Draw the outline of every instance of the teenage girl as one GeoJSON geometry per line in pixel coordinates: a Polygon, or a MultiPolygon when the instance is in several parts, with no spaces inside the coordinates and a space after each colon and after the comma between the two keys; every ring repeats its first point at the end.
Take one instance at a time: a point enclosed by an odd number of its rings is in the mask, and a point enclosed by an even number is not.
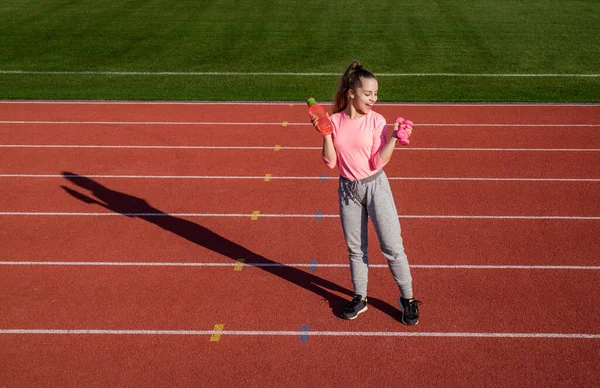
{"type": "MultiPolygon", "coordinates": [[[[338,192],[340,215],[343,231],[348,248],[351,274],[355,294],[351,302],[343,307],[342,317],[346,319],[354,319],[361,313],[367,310],[368,255],[367,243],[368,217],[372,220],[378,237],[381,249],[388,262],[389,267],[401,293],[400,304],[402,311],[402,323],[409,325],[417,325],[419,318],[418,305],[421,303],[413,298],[412,281],[409,265],[402,242],[399,219],[388,180],[382,168],[389,162],[397,141],[398,123],[394,124],[394,131],[389,136],[384,117],[371,109],[377,100],[378,88],[378,81],[373,73],[363,68],[359,62],[355,61],[347,69],[342,77],[333,102],[333,113],[330,117],[333,127],[333,134],[323,135],[322,157],[325,164],[332,169],[337,166],[340,176],[338,192]]],[[[312,124],[317,127],[318,118],[312,117],[312,124]]],[[[408,127],[406,131],[410,135],[412,128],[408,127]]]]}

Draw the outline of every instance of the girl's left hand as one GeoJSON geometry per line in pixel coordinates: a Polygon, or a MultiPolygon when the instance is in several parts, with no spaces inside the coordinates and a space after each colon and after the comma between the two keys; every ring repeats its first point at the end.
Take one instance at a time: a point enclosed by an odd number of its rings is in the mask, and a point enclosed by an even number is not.
{"type": "Polygon", "coordinates": [[[394,128],[392,132],[392,136],[398,138],[398,131],[402,131],[403,130],[407,133],[407,137],[411,137],[410,136],[412,132],[413,128],[411,125],[401,124],[397,122],[394,124],[394,128]]]}
{"type": "Polygon", "coordinates": [[[406,120],[400,126],[400,128],[405,130],[409,136],[411,135],[413,127],[413,125],[412,121],[406,120]]]}
{"type": "Polygon", "coordinates": [[[409,120],[405,120],[405,119],[401,117],[396,117],[394,125],[394,130],[392,136],[396,138],[403,146],[407,146],[409,143],[408,137],[411,136],[413,123],[409,120]]]}

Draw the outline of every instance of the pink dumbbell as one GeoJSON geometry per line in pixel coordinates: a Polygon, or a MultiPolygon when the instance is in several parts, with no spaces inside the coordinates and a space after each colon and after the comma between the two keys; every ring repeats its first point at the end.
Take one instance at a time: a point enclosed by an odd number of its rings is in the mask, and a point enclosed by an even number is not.
{"type": "Polygon", "coordinates": [[[406,127],[411,127],[413,126],[413,122],[409,120],[405,120],[405,119],[401,117],[397,117],[394,122],[400,123],[399,130],[398,128],[397,136],[400,142],[403,146],[407,146],[409,144],[408,135],[407,130],[406,132],[406,127]]]}

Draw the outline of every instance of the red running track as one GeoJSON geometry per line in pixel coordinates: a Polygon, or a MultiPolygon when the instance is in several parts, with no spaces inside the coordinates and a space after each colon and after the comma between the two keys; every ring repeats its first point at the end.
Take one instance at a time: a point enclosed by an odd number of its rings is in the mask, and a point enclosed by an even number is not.
{"type": "Polygon", "coordinates": [[[370,310],[352,322],[335,317],[352,294],[345,249],[336,213],[336,175],[319,162],[319,137],[306,123],[306,108],[297,104],[209,104],[0,102],[0,179],[2,190],[0,201],[0,272],[0,386],[336,386],[358,367],[359,375],[344,386],[393,386],[410,374],[412,386],[596,386],[600,381],[600,305],[598,296],[600,236],[600,161],[600,106],[481,105],[383,105],[378,109],[391,122],[399,113],[417,123],[409,149],[399,149],[386,169],[396,198],[418,298],[423,300],[421,322],[414,328],[398,323],[397,292],[370,230],[370,310]]]}

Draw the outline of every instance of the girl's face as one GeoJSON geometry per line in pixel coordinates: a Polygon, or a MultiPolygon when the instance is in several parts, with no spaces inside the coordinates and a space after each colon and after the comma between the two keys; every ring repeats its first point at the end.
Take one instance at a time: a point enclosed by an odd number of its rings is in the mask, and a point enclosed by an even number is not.
{"type": "Polygon", "coordinates": [[[348,94],[349,94],[351,104],[358,113],[365,114],[370,111],[377,100],[378,90],[378,83],[376,79],[372,78],[361,78],[362,86],[354,90],[349,90],[348,94]]]}

